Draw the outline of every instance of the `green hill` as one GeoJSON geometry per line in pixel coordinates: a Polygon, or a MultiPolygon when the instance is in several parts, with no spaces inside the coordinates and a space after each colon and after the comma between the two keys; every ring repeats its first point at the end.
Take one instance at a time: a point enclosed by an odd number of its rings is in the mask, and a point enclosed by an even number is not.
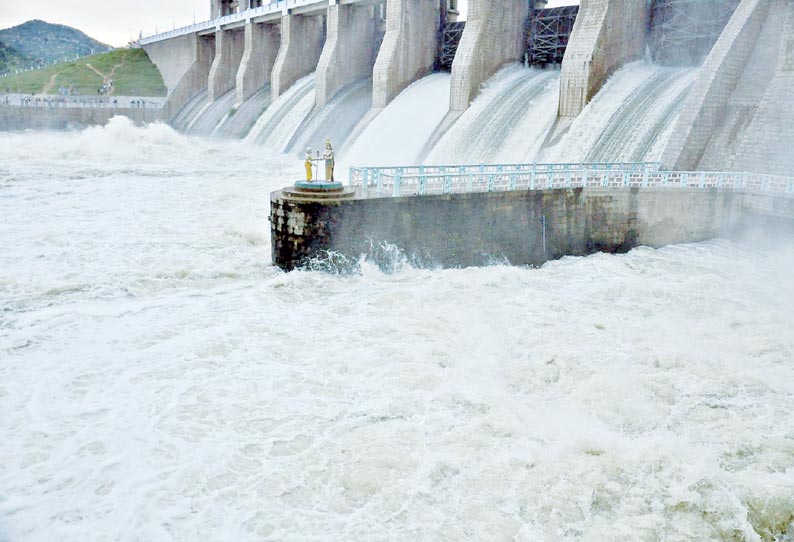
{"type": "Polygon", "coordinates": [[[35,63],[45,63],[84,56],[109,51],[111,47],[91,38],[82,32],[74,28],[62,25],[52,24],[39,20],[32,20],[14,27],[0,30],[0,42],[14,49],[35,63]]]}
{"type": "Polygon", "coordinates": [[[31,63],[29,59],[15,49],[0,42],[0,74],[13,71],[14,70],[28,67],[31,63]]]}
{"type": "Polygon", "coordinates": [[[76,61],[59,63],[46,68],[7,77],[0,79],[0,92],[57,94],[59,87],[72,87],[81,95],[96,95],[98,87],[111,78],[114,84],[110,95],[125,96],[166,96],[166,90],[161,75],[143,49],[119,49],[106,53],[82,58],[76,61]]]}

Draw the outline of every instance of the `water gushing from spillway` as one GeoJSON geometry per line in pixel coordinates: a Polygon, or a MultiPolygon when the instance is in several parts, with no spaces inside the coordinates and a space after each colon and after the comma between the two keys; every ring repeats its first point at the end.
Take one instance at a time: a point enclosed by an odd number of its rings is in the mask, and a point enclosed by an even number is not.
{"type": "Polygon", "coordinates": [[[451,78],[449,74],[436,73],[425,77],[414,83],[404,90],[374,118],[350,145],[340,161],[343,171],[349,165],[361,166],[415,165],[420,160],[423,147],[449,110],[449,95],[451,78]]]}
{"type": "Polygon", "coordinates": [[[270,86],[267,86],[260,90],[244,102],[238,107],[232,109],[215,129],[213,134],[240,139],[244,138],[250,131],[257,120],[267,108],[270,105],[272,96],[270,86]]]}
{"type": "Polygon", "coordinates": [[[193,135],[208,136],[213,134],[216,129],[225,118],[227,118],[234,105],[236,98],[236,93],[231,91],[211,102],[207,101],[184,130],[187,134],[193,135]]]}
{"type": "Polygon", "coordinates": [[[556,118],[559,83],[559,71],[524,68],[519,65],[513,65],[503,69],[490,79],[480,95],[471,106],[442,137],[429,154],[425,162],[432,164],[461,164],[507,162],[516,163],[533,161],[556,118]]]}
{"type": "Polygon", "coordinates": [[[315,108],[312,112],[297,129],[288,147],[290,153],[302,155],[307,148],[323,150],[326,139],[330,139],[338,153],[342,152],[353,130],[370,109],[372,101],[372,79],[363,79],[347,86],[339,91],[330,102],[321,108],[315,108]]]}
{"type": "Polygon", "coordinates": [[[299,80],[277,98],[264,112],[258,119],[246,138],[246,141],[257,143],[279,152],[285,152],[290,141],[301,124],[315,106],[315,76],[312,74],[299,80]]]}
{"type": "Polygon", "coordinates": [[[686,95],[698,72],[697,68],[676,68],[660,66],[643,62],[636,62],[627,65],[613,75],[572,124],[566,135],[543,155],[543,161],[560,162],[625,162],[658,161],[672,132],[686,95]]]}
{"type": "Polygon", "coordinates": [[[160,123],[140,128],[119,117],[105,127],[76,132],[0,133],[0,361],[0,540],[35,542],[251,540],[598,541],[794,540],[794,313],[793,248],[790,240],[760,243],[713,242],[562,259],[535,269],[504,267],[424,270],[402,265],[389,275],[364,261],[359,275],[339,277],[311,271],[284,273],[269,264],[268,193],[290,184],[301,169],[296,160],[244,142],[185,136],[160,123]]]}
{"type": "Polygon", "coordinates": [[[181,132],[185,132],[189,126],[193,123],[196,117],[204,110],[208,103],[208,92],[206,89],[197,94],[187,102],[171,121],[170,124],[177,130],[181,132]]]}

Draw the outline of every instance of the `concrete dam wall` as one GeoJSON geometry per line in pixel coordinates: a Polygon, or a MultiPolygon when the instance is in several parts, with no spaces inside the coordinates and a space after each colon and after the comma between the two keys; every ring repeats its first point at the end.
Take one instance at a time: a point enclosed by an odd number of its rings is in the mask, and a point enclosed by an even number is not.
{"type": "Polygon", "coordinates": [[[567,255],[584,255],[599,251],[624,252],[641,245],[655,247],[671,244],[702,241],[719,236],[734,235],[749,226],[772,221],[778,229],[781,223],[794,227],[794,198],[726,190],[637,188],[584,188],[474,193],[392,198],[358,197],[333,201],[320,201],[279,192],[271,194],[271,235],[273,263],[287,270],[328,261],[354,265],[362,255],[387,266],[396,248],[414,265],[422,267],[463,267],[502,263],[516,265],[536,265],[567,255]]]}
{"type": "MultiPolygon", "coordinates": [[[[599,149],[613,149],[601,155],[602,160],[661,160],[667,169],[744,171],[787,175],[794,167],[791,149],[794,141],[787,97],[794,92],[790,44],[794,31],[794,5],[784,0],[583,0],[570,31],[554,30],[553,15],[525,0],[470,0],[468,18],[450,51],[445,32],[457,16],[453,2],[442,0],[283,0],[279,2],[213,2],[214,19],[140,41],[162,74],[170,95],[159,117],[195,135],[247,136],[272,105],[280,110],[267,127],[281,118],[296,119],[293,132],[268,139],[285,143],[274,150],[294,149],[299,140],[316,147],[320,131],[349,147],[405,91],[434,71],[451,69],[447,87],[412,99],[430,101],[442,120],[411,137],[423,139],[420,150],[406,157],[419,164],[460,122],[476,100],[499,82],[504,66],[536,58],[530,43],[557,40],[562,65],[544,88],[515,85],[515,94],[493,99],[491,117],[517,124],[514,140],[522,129],[540,143],[530,152],[507,157],[510,161],[549,160],[576,161],[599,159],[599,149]],[[622,71],[642,58],[647,65],[677,67],[675,51],[689,51],[695,46],[706,49],[684,57],[705,58],[691,85],[688,73],[658,73],[632,95],[618,79],[632,79],[622,71]],[[603,139],[630,132],[643,133],[630,153],[606,141],[585,145],[575,140],[588,132],[603,139]],[[588,120],[605,106],[590,107],[594,100],[609,101],[605,93],[625,101],[627,112],[612,108],[612,126],[588,120]],[[581,148],[583,155],[560,152],[560,148],[581,148]],[[706,4],[719,7],[717,11],[701,8],[706,4]],[[638,114],[656,108],[652,116],[638,114]],[[548,129],[550,110],[555,118],[548,129]],[[665,84],[676,92],[664,93],[665,84]]],[[[456,155],[468,148],[463,141],[450,151],[456,155]]],[[[38,114],[31,113],[29,127],[39,126],[38,114]]],[[[401,141],[377,142],[378,146],[401,146],[401,141]]],[[[403,108],[402,117],[425,114],[403,108]]],[[[11,119],[7,126],[24,126],[26,121],[11,119]]],[[[93,124],[91,114],[80,120],[93,124]]]]}

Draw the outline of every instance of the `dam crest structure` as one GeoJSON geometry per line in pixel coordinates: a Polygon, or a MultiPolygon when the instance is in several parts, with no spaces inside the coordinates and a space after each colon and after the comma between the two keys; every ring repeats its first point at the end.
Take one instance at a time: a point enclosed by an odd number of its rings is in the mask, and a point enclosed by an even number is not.
{"type": "MultiPolygon", "coordinates": [[[[588,172],[582,164],[659,162],[656,171],[674,176],[708,172],[788,178],[794,174],[794,109],[789,105],[794,86],[794,3],[787,0],[581,0],[580,6],[545,8],[545,2],[529,0],[469,0],[467,21],[459,21],[455,0],[211,0],[212,20],[139,40],[170,89],[163,114],[175,128],[203,135],[228,135],[296,154],[332,135],[347,166],[446,164],[450,169],[471,162],[517,164],[569,162],[588,172]],[[410,156],[395,157],[390,164],[359,164],[367,140],[400,115],[389,111],[400,103],[402,113],[431,98],[434,116],[410,156]],[[481,133],[497,143],[480,142],[482,156],[465,156],[479,147],[470,140],[481,133]],[[536,67],[531,74],[510,68],[518,64],[536,67]],[[491,120],[516,124],[512,134],[491,120]],[[417,93],[432,86],[436,90],[417,101],[417,93]],[[500,146],[520,151],[499,154],[500,146]],[[488,99],[491,109],[483,108],[480,101],[488,99]],[[608,110],[609,123],[598,117],[608,110]]],[[[418,190],[413,199],[480,199],[482,194],[515,193],[509,190],[430,194],[418,190]]],[[[550,190],[650,190],[644,186],[625,185],[546,187],[550,190]]],[[[734,200],[746,191],[721,186],[712,189],[734,200]]],[[[399,200],[409,196],[379,193],[379,199],[399,200]]],[[[422,123],[424,111],[403,122],[422,123]]],[[[368,184],[366,200],[376,200],[368,184]]]]}

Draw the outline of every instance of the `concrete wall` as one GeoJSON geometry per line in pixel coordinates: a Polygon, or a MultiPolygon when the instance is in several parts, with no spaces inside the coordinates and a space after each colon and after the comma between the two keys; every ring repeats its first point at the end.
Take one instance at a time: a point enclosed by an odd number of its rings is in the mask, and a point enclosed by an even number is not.
{"type": "Polygon", "coordinates": [[[559,116],[570,118],[576,117],[603,85],[612,73],[626,63],[644,56],[649,17],[648,0],[582,0],[579,11],[562,64],[561,73],[559,116]]]}
{"type": "Polygon", "coordinates": [[[329,5],[327,20],[327,38],[317,66],[316,102],[319,107],[325,105],[340,88],[354,81],[371,75],[375,57],[373,53],[376,27],[376,23],[373,6],[343,5],[329,5]]]}
{"type": "Polygon", "coordinates": [[[272,71],[280,44],[280,29],[279,25],[249,23],[244,28],[244,51],[236,77],[236,104],[239,105],[269,83],[272,71]]]}
{"type": "Polygon", "coordinates": [[[437,36],[441,18],[439,0],[389,0],[387,3],[386,32],[373,69],[373,109],[383,108],[406,87],[431,71],[436,56],[437,36]]]}
{"type": "Polygon", "coordinates": [[[377,260],[378,253],[372,249],[386,243],[399,247],[415,265],[453,267],[479,265],[502,261],[517,265],[536,265],[564,255],[582,255],[598,251],[625,251],[640,245],[659,246],[673,243],[701,241],[732,232],[741,225],[748,212],[770,214],[763,208],[776,201],[776,215],[794,219],[794,198],[762,198],[748,203],[745,198],[754,197],[739,192],[692,189],[587,189],[502,192],[419,197],[339,200],[328,202],[286,199],[281,191],[271,194],[271,239],[274,264],[290,270],[331,250],[355,262],[362,253],[377,260]]]}
{"type": "Polygon", "coordinates": [[[215,41],[213,37],[206,38],[193,34],[182,36],[150,44],[143,47],[151,60],[156,65],[162,76],[169,93],[164,113],[164,119],[170,119],[196,94],[206,88],[212,61],[215,55],[215,41]]]}
{"type": "Polygon", "coordinates": [[[754,44],[754,48],[746,64],[741,77],[732,93],[724,110],[719,116],[697,167],[699,169],[715,171],[720,170],[733,170],[739,148],[755,115],[767,89],[775,74],[782,32],[786,17],[786,5],[789,0],[770,0],[767,17],[754,44]]]}
{"type": "Polygon", "coordinates": [[[526,22],[529,9],[528,0],[470,0],[467,23],[453,63],[450,102],[450,111],[464,111],[479,93],[481,85],[505,63],[522,59],[525,51],[526,22]]]}
{"type": "MultiPolygon", "coordinates": [[[[780,35],[775,73],[745,134],[735,160],[734,168],[741,170],[780,175],[794,175],[794,109],[792,101],[794,97],[794,2],[788,2],[784,17],[785,23],[780,35]]],[[[770,18],[780,17],[776,11],[770,18]]]]}
{"type": "Polygon", "coordinates": [[[768,9],[773,0],[742,0],[736,11],[705,61],[693,86],[687,97],[671,138],[663,154],[662,162],[665,169],[692,170],[697,169],[712,136],[726,118],[726,113],[730,99],[744,72],[768,13],[768,9]]]}
{"type": "Polygon", "coordinates": [[[279,51],[272,71],[271,80],[272,96],[274,101],[296,81],[302,77],[314,72],[323,48],[325,37],[325,22],[322,16],[308,16],[288,14],[281,18],[281,39],[279,51]]]}
{"type": "Polygon", "coordinates": [[[214,101],[234,88],[239,67],[243,56],[245,42],[243,29],[234,29],[232,30],[217,30],[215,40],[215,57],[208,76],[208,84],[209,100],[214,101]]]}
{"type": "Polygon", "coordinates": [[[49,129],[54,130],[77,129],[95,125],[105,125],[113,116],[126,116],[138,124],[145,124],[164,119],[165,110],[157,108],[67,108],[0,107],[0,131],[39,130],[49,129]]]}

